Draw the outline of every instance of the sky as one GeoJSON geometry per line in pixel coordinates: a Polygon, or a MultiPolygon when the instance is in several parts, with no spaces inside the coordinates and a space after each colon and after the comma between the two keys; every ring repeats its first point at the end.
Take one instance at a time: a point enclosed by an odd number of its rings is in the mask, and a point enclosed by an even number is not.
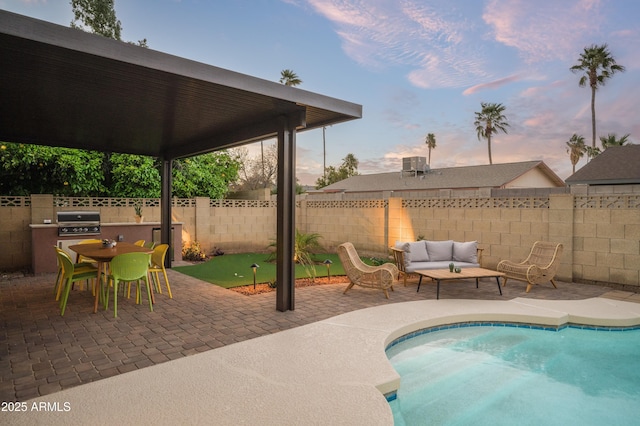
{"type": "MultiPolygon", "coordinates": [[[[275,82],[283,69],[291,69],[303,80],[299,88],[363,105],[363,118],[325,128],[326,161],[323,152],[323,131],[318,129],[297,133],[297,176],[300,184],[313,185],[323,171],[323,165],[338,167],[349,152],[359,160],[358,171],[362,174],[401,171],[403,157],[429,156],[424,140],[428,132],[436,136],[436,148],[431,151],[431,168],[439,168],[489,164],[486,140],[479,141],[473,122],[482,102],[504,104],[509,134],[499,133],[492,138],[492,163],[542,160],[563,179],[573,174],[566,143],[575,132],[591,144],[591,89],[577,85],[581,75],[570,72],[585,47],[607,43],[615,61],[627,70],[614,75],[596,94],[597,138],[615,132],[619,137],[628,133],[631,143],[640,144],[640,25],[640,0],[184,0],[115,0],[115,12],[123,27],[122,40],[134,42],[146,38],[149,48],[275,82]]],[[[0,0],[2,9],[69,27],[73,18],[69,0],[0,0]]],[[[251,155],[258,155],[259,143],[248,146],[251,155]]],[[[576,165],[576,170],[586,164],[585,157],[576,165]]]]}

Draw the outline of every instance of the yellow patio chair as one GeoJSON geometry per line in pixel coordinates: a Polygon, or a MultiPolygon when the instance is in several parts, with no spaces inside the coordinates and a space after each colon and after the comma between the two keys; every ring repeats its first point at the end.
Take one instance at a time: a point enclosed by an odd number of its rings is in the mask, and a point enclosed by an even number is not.
{"type": "Polygon", "coordinates": [[[144,247],[145,243],[145,240],[137,240],[137,241],[133,243],[135,245],[140,247],[144,247]]]}
{"type": "MultiPolygon", "coordinates": [[[[113,284],[113,293],[114,317],[117,317],[117,297],[120,284],[136,282],[136,289],[137,293],[136,298],[139,302],[141,294],[140,282],[144,281],[147,289],[150,311],[153,311],[153,298],[148,276],[150,258],[150,254],[133,252],[118,255],[113,258],[110,263],[110,273],[107,281],[113,284]]],[[[107,292],[105,300],[105,310],[108,309],[109,295],[111,286],[107,284],[107,292]]]]}
{"type": "Polygon", "coordinates": [[[169,246],[168,244],[160,244],[154,248],[154,252],[151,256],[151,265],[149,271],[159,293],[161,294],[162,292],[159,276],[160,271],[163,274],[169,297],[172,298],[172,295],[168,278],[165,267],[165,259],[169,246]]]}
{"type": "Polygon", "coordinates": [[[383,291],[387,299],[389,299],[388,289],[393,290],[393,286],[399,282],[397,280],[399,272],[395,265],[388,263],[378,266],[372,266],[364,264],[358,255],[355,248],[352,243],[347,242],[340,245],[337,250],[346,274],[350,281],[349,284],[343,293],[345,293],[355,285],[371,288],[380,289],[383,291]]]}
{"type": "MultiPolygon", "coordinates": [[[[93,259],[80,255],[78,255],[76,259],[76,263],[95,263],[97,262],[93,259]]],[[[80,244],[101,243],[101,239],[87,239],[79,242],[78,244],[80,244]]]]}
{"type": "Polygon", "coordinates": [[[80,266],[76,269],[69,256],[63,251],[56,248],[58,261],[61,266],[62,273],[59,287],[57,291],[58,296],[56,298],[57,301],[62,289],[62,297],[60,300],[61,317],[65,312],[69,294],[74,282],[83,280],[96,279],[97,277],[97,268],[90,265],[84,265],[80,266]]]}
{"type": "Polygon", "coordinates": [[[563,249],[563,244],[550,242],[536,241],[533,245],[528,256],[524,261],[517,263],[507,260],[503,260],[497,264],[497,271],[505,273],[503,285],[505,287],[509,278],[522,281],[527,282],[526,294],[528,293],[533,285],[551,282],[554,288],[557,288],[554,278],[560,264],[560,259],[563,249]]]}

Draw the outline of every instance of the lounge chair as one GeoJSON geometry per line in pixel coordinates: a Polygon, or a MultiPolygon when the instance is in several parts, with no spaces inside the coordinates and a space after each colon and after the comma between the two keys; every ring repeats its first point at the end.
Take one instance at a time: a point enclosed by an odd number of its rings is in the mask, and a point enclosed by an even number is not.
{"type": "Polygon", "coordinates": [[[505,273],[503,286],[506,286],[508,278],[528,282],[526,292],[528,293],[533,285],[540,284],[550,281],[554,288],[557,288],[554,278],[560,263],[560,259],[563,249],[563,245],[558,243],[535,241],[528,256],[524,261],[517,263],[507,260],[503,260],[497,264],[497,271],[505,273]]]}
{"type": "Polygon", "coordinates": [[[380,289],[383,291],[387,299],[389,299],[388,289],[393,290],[393,285],[397,283],[399,272],[395,265],[388,263],[378,266],[372,266],[364,264],[358,255],[356,250],[352,243],[347,242],[340,245],[337,250],[338,254],[350,283],[343,293],[345,293],[355,285],[371,288],[380,289]]]}

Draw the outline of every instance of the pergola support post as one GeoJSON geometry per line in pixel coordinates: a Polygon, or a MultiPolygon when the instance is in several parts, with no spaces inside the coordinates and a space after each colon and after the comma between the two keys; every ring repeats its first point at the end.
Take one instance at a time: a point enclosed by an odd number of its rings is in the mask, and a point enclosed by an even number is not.
{"type": "Polygon", "coordinates": [[[295,309],[294,297],[295,287],[295,268],[294,255],[295,233],[295,153],[296,149],[295,138],[296,134],[295,127],[291,126],[287,117],[281,117],[277,140],[278,164],[277,187],[277,256],[276,275],[277,279],[276,300],[276,309],[282,312],[295,309]]]}
{"type": "MultiPolygon", "coordinates": [[[[171,211],[172,205],[171,201],[172,195],[172,165],[173,161],[171,159],[161,158],[161,236],[161,244],[169,244],[169,253],[174,250],[173,243],[171,236],[172,221],[171,220],[171,211]]],[[[168,254],[165,258],[165,267],[170,268],[172,256],[168,254]]]]}

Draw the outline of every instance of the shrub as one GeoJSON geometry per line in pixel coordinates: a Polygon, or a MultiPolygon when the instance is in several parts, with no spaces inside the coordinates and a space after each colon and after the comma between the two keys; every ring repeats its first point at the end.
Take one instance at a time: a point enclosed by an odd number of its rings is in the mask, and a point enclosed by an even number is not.
{"type": "Polygon", "coordinates": [[[191,241],[190,243],[185,242],[183,243],[182,254],[184,260],[191,261],[202,261],[206,259],[207,255],[203,252],[199,242],[195,241],[191,241]]]}

